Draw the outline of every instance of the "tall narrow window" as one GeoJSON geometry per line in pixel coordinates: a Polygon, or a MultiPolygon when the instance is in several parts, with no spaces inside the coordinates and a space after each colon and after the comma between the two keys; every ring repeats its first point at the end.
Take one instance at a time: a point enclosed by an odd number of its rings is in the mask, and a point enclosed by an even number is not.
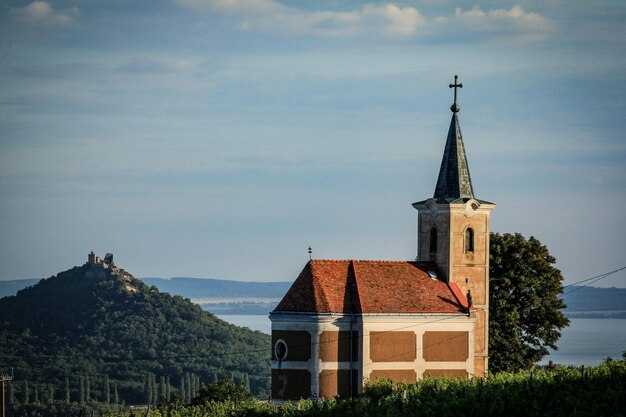
{"type": "Polygon", "coordinates": [[[466,253],[470,252],[474,252],[474,232],[472,228],[467,228],[465,232],[465,251],[466,253]]]}
{"type": "Polygon", "coordinates": [[[430,233],[430,247],[429,252],[434,255],[437,251],[437,237],[438,232],[436,227],[432,227],[430,233]]]}

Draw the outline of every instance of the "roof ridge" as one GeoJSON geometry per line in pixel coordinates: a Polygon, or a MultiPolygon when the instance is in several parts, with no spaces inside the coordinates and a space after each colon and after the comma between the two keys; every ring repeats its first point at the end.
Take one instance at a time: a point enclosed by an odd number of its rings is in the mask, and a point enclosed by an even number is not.
{"type": "Polygon", "coordinates": [[[315,258],[310,260],[310,262],[314,263],[325,262],[338,262],[336,263],[343,262],[349,262],[352,260],[350,259],[325,259],[315,258]]]}
{"type": "Polygon", "coordinates": [[[373,259],[317,259],[313,259],[309,262],[316,263],[338,263],[349,262],[347,263],[353,262],[388,263],[432,263],[431,261],[409,260],[395,260],[373,259]]]}

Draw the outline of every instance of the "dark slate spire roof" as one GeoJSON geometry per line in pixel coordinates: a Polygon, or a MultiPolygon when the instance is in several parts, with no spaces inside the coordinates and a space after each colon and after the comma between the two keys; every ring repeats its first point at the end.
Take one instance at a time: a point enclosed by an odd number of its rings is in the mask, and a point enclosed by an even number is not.
{"type": "Polygon", "coordinates": [[[453,113],[445,147],[437,183],[434,195],[434,199],[451,201],[453,200],[474,198],[470,174],[457,115],[459,108],[455,103],[451,108],[453,113]]]}

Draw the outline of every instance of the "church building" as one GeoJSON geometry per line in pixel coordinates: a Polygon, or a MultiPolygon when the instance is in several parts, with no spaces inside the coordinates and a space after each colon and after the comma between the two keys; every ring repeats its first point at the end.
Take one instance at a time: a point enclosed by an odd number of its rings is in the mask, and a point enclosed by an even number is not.
{"type": "Polygon", "coordinates": [[[418,213],[418,247],[416,261],[310,260],[270,316],[272,324],[272,400],[294,400],[305,398],[347,397],[361,392],[366,382],[384,378],[410,383],[429,375],[457,377],[484,377],[488,369],[489,246],[490,214],[495,204],[475,198],[458,119],[457,89],[462,87],[455,76],[452,116],[440,169],[433,197],[413,204],[418,213]]]}

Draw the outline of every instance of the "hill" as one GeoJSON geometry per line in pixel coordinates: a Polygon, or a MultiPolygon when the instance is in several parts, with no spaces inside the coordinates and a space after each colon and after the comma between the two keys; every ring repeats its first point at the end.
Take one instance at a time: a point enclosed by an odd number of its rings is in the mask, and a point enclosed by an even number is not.
{"type": "Polygon", "coordinates": [[[270,339],[267,335],[231,325],[217,318],[180,296],[171,296],[145,284],[114,264],[111,258],[106,261],[96,259],[58,274],[20,291],[16,295],[0,299],[0,369],[14,366],[17,390],[27,391],[25,380],[32,385],[47,384],[58,394],[68,388],[73,402],[84,392],[85,381],[92,380],[91,398],[105,398],[105,380],[119,388],[119,397],[129,403],[145,402],[145,380],[170,381],[175,393],[180,387],[179,381],[194,373],[203,381],[209,382],[217,378],[231,377],[249,382],[252,393],[262,397],[268,395],[270,339]]]}
{"type": "Polygon", "coordinates": [[[626,318],[626,288],[603,288],[591,287],[573,286],[566,289],[565,295],[561,297],[564,301],[567,307],[565,313],[570,317],[619,318],[626,318]]]}
{"type": "MultiPolygon", "coordinates": [[[[281,299],[293,282],[251,282],[205,278],[174,277],[170,278],[147,278],[138,278],[149,286],[156,286],[160,291],[189,298],[266,298],[281,299]]],[[[41,279],[22,279],[15,280],[0,281],[0,298],[14,295],[20,290],[37,283],[41,279]]]]}
{"type": "Polygon", "coordinates": [[[20,290],[33,285],[40,281],[40,279],[23,279],[19,280],[14,280],[0,281],[0,298],[9,296],[14,295],[20,290]]]}
{"type": "Polygon", "coordinates": [[[207,298],[211,297],[220,298],[268,298],[281,299],[293,282],[249,282],[217,279],[203,278],[174,277],[169,279],[157,278],[141,278],[146,284],[155,286],[163,291],[189,298],[207,298]]]}

